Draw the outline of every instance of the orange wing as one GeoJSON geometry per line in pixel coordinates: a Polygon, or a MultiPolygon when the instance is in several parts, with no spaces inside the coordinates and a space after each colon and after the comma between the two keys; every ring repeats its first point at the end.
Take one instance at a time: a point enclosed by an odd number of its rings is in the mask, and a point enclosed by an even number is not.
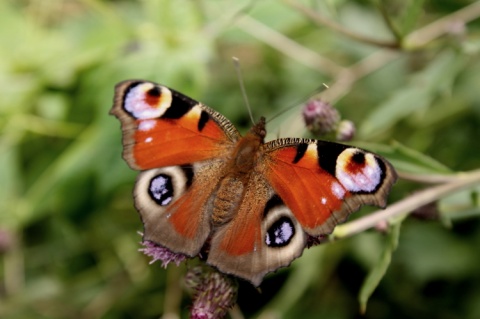
{"type": "Polygon", "coordinates": [[[209,217],[212,209],[208,200],[212,195],[223,173],[224,163],[234,147],[240,135],[233,125],[224,116],[202,104],[166,87],[148,81],[124,81],[116,86],[114,104],[111,111],[121,122],[123,134],[123,157],[131,168],[144,171],[138,177],[134,192],[136,209],[140,212],[144,226],[144,239],[153,241],[174,251],[191,256],[197,255],[204,244],[211,230],[209,217]]]}
{"type": "Polygon", "coordinates": [[[151,82],[131,80],[119,83],[116,87],[114,102],[111,112],[121,121],[123,134],[123,156],[132,169],[142,170],[175,165],[182,165],[224,156],[230,152],[233,145],[240,137],[239,133],[229,120],[219,113],[202,104],[166,87],[151,82]]]}
{"type": "Polygon", "coordinates": [[[315,237],[330,233],[337,224],[345,220],[349,214],[359,209],[361,205],[367,204],[379,206],[384,206],[387,193],[396,179],[396,173],[390,164],[379,156],[357,148],[331,142],[294,138],[274,140],[264,145],[265,155],[262,170],[275,191],[291,210],[307,234],[315,237]]]}
{"type": "Polygon", "coordinates": [[[252,174],[243,194],[243,199],[239,204],[238,210],[230,222],[217,228],[212,235],[210,248],[207,263],[214,266],[224,273],[231,274],[249,281],[255,286],[259,286],[264,276],[268,273],[289,265],[293,260],[301,255],[307,243],[307,237],[303,231],[301,225],[291,212],[276,195],[269,183],[262,174],[252,174]]]}

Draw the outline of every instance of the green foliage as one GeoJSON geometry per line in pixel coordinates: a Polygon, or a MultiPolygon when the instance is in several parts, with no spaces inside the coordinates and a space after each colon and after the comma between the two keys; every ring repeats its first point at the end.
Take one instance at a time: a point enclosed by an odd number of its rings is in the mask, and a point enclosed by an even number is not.
{"type": "Polygon", "coordinates": [[[359,293],[360,310],[362,314],[365,314],[367,306],[367,302],[379,284],[381,280],[384,276],[389,267],[391,262],[392,256],[397,247],[400,233],[401,220],[395,222],[390,231],[387,238],[384,249],[379,260],[376,265],[372,268],[370,272],[366,278],[364,283],[359,293]]]}
{"type": "MultiPolygon", "coordinates": [[[[414,191],[427,187],[423,183],[462,182],[462,172],[480,168],[480,68],[479,49],[478,1],[466,9],[455,1],[246,1],[127,0],[119,1],[81,0],[5,0],[0,2],[0,221],[0,318],[132,318],[155,317],[172,311],[186,318],[191,296],[180,292],[183,268],[165,271],[138,252],[141,227],[130,193],[136,176],[122,160],[119,122],[109,115],[115,83],[131,78],[150,79],[176,89],[219,110],[243,131],[250,125],[230,56],[239,57],[254,115],[271,117],[325,83],[331,87],[320,95],[336,105],[344,117],[355,122],[359,130],[354,144],[376,151],[388,158],[405,178],[396,184],[390,198],[394,202],[411,196],[414,191]],[[324,19],[316,19],[299,9],[299,5],[324,19]],[[448,19],[455,12],[455,19],[446,24],[434,24],[448,19]]],[[[367,318],[479,318],[480,279],[478,273],[480,237],[479,181],[475,184],[437,199],[432,221],[408,216],[403,222],[396,220],[388,235],[370,231],[307,250],[292,266],[266,278],[261,293],[240,282],[239,307],[245,317],[324,318],[351,318],[357,315],[361,304],[367,318]]],[[[268,127],[272,136],[306,132],[299,120],[300,107],[294,107],[268,127]]],[[[352,218],[368,218],[367,208],[352,218]]]]}

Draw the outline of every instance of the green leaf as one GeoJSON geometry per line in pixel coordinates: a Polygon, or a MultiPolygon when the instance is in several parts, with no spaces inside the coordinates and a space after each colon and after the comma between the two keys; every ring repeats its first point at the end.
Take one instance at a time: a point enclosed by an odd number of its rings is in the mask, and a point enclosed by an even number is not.
{"type": "Polygon", "coordinates": [[[423,109],[429,105],[433,99],[432,93],[420,87],[407,87],[396,92],[393,96],[378,107],[376,111],[372,113],[363,123],[359,130],[361,135],[368,138],[370,136],[379,134],[385,131],[395,124],[398,121],[406,117],[419,109],[423,109]]]}
{"type": "Polygon", "coordinates": [[[364,138],[371,138],[386,131],[399,121],[405,119],[415,113],[423,110],[423,112],[433,106],[435,99],[440,91],[451,88],[454,78],[465,64],[463,57],[451,51],[447,51],[440,54],[423,70],[412,75],[410,83],[406,86],[399,89],[388,99],[377,107],[369,116],[367,116],[359,130],[360,135],[364,138]]]}
{"type": "Polygon", "coordinates": [[[420,173],[424,174],[435,173],[441,173],[445,174],[452,173],[451,169],[434,159],[424,154],[399,143],[400,142],[392,142],[392,153],[387,155],[388,158],[393,164],[397,170],[413,173],[420,173]]]}
{"type": "Polygon", "coordinates": [[[390,231],[387,236],[386,244],[380,258],[379,262],[372,268],[364,282],[361,289],[359,294],[360,310],[361,314],[365,314],[368,300],[384,276],[390,264],[393,252],[395,251],[398,245],[398,240],[399,238],[402,219],[395,222],[391,225],[390,231]]]}
{"type": "Polygon", "coordinates": [[[424,12],[423,7],[425,0],[411,0],[407,1],[402,14],[399,20],[399,26],[401,31],[403,35],[410,33],[418,23],[419,19],[424,12]]]}

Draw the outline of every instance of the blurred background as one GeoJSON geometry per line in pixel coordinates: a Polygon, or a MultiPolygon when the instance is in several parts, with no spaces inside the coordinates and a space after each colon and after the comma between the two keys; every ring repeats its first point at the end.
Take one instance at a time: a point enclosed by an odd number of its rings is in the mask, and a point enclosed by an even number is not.
{"type": "MultiPolygon", "coordinates": [[[[453,176],[480,168],[480,2],[454,0],[424,1],[409,0],[363,1],[331,0],[327,1],[161,0],[1,0],[0,7],[0,318],[130,318],[187,317],[191,300],[182,283],[186,265],[164,269],[139,252],[142,226],[130,195],[136,176],[121,159],[121,132],[119,122],[109,114],[116,82],[134,78],[156,81],[184,93],[220,111],[244,132],[250,125],[231,57],[239,57],[248,94],[255,118],[272,117],[288,106],[290,110],[269,123],[269,136],[310,136],[301,119],[301,102],[324,83],[330,87],[321,95],[357,126],[357,134],[351,143],[384,154],[404,176],[427,176],[422,180],[401,179],[394,187],[389,201],[401,200],[428,186],[430,176],[453,176]]],[[[477,185],[454,193],[396,223],[395,232],[381,227],[310,249],[290,267],[268,276],[259,292],[247,283],[240,283],[238,306],[231,316],[238,318],[361,318],[359,296],[365,287],[372,290],[363,318],[480,318],[480,211],[477,185]],[[369,275],[377,275],[379,284],[364,284],[369,275]]],[[[365,216],[374,209],[367,208],[353,215],[351,220],[365,216]]]]}

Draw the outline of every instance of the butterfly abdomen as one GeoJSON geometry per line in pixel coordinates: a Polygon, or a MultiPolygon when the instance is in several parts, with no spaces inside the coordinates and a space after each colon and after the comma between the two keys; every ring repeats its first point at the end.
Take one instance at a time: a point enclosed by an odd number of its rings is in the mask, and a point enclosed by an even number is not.
{"type": "Polygon", "coordinates": [[[243,181],[237,177],[233,176],[226,176],[221,182],[213,202],[212,223],[214,227],[218,227],[227,223],[231,220],[238,210],[239,204],[243,197],[244,185],[243,181]]]}
{"type": "Polygon", "coordinates": [[[263,143],[264,133],[258,133],[259,131],[264,132],[265,123],[261,121],[245,136],[241,138],[237,143],[232,156],[228,161],[226,172],[224,177],[219,184],[218,190],[213,201],[212,223],[214,228],[223,225],[230,221],[237,213],[244,196],[244,192],[256,164],[260,147],[263,143]]]}

